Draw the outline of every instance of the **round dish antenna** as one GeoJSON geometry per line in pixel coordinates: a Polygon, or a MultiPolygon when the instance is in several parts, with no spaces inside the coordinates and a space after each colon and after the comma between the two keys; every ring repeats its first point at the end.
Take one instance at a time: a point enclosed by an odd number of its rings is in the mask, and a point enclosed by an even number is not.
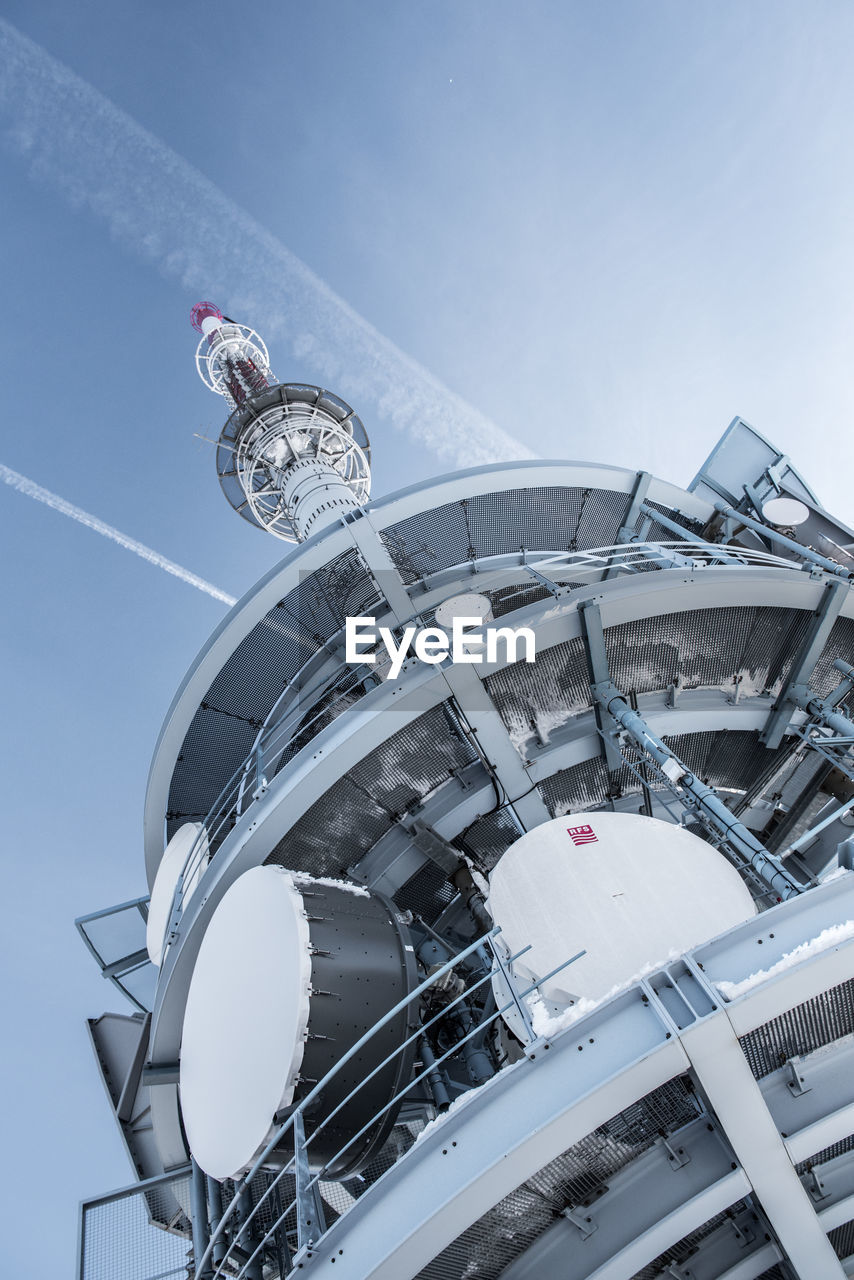
{"type": "Polygon", "coordinates": [[[762,508],[763,519],[778,527],[796,527],[806,522],[809,517],[809,509],[802,501],[786,496],[778,496],[763,503],[762,508]]]}
{"type": "MultiPolygon", "coordinates": [[[[247,1169],[277,1130],[276,1114],[300,1100],[392,1008],[416,986],[415,960],[408,934],[393,906],[380,896],[346,883],[312,880],[271,864],[246,871],[225,893],[205,931],[191,980],[184,1018],[180,1063],[180,1093],[183,1121],[193,1157],[214,1178],[235,1177],[247,1169]]],[[[309,1137],[331,1111],[336,1113],[308,1145],[309,1163],[339,1179],[359,1170],[386,1141],[400,1105],[393,1100],[411,1073],[415,1044],[394,1055],[408,1037],[406,1009],[336,1075],[305,1117],[309,1137]]],[[[269,1163],[276,1167],[291,1156],[293,1149],[271,1152],[269,1163]]]]}
{"type": "Polygon", "coordinates": [[[582,1000],[595,1002],[687,950],[751,917],[756,912],[751,894],[736,870],[707,842],[676,825],[639,815],[600,811],[567,815],[537,826],[517,840],[505,853],[490,876],[489,907],[511,953],[531,942],[531,949],[517,965],[530,981],[547,974],[580,949],[587,954],[538,989],[548,1014],[559,1013],[582,1000]]]}

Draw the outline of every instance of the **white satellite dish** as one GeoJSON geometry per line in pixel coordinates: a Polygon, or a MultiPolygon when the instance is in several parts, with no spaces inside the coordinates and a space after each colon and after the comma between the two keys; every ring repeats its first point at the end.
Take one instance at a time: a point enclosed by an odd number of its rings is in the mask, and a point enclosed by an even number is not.
{"type": "MultiPolygon", "coordinates": [[[[415,1051],[409,1010],[401,1005],[418,981],[413,942],[393,903],[363,887],[326,878],[312,878],[272,864],[249,869],[231,885],[214,911],[201,944],[187,996],[180,1056],[180,1098],[185,1129],[192,1154],[205,1172],[219,1179],[243,1174],[277,1132],[276,1113],[305,1100],[316,1081],[326,1082],[305,1116],[309,1165],[342,1179],[359,1170],[380,1150],[394,1125],[403,1086],[410,1078],[415,1051]],[[396,1007],[398,1011],[351,1061],[346,1056],[383,1017],[396,1007]]],[[[267,1157],[269,1165],[291,1158],[290,1134],[267,1157]]]]}
{"type": "Polygon", "coordinates": [[[309,928],[301,895],[290,872],[272,865],[253,868],[239,877],[227,891],[208,924],[191,979],[184,1018],[180,1063],[180,1092],[183,1121],[194,1158],[207,1174],[219,1179],[235,1176],[250,1165],[272,1131],[274,1114],[291,1103],[303,1054],[309,1015],[311,964],[309,928]]]}
{"type": "Polygon", "coordinates": [[[762,517],[771,524],[780,527],[796,527],[806,522],[810,514],[809,509],[802,501],[786,496],[780,496],[769,499],[762,504],[762,517]]]}
{"type": "Polygon", "coordinates": [[[161,964],[176,885],[194,845],[198,842],[183,890],[183,907],[187,904],[198,885],[201,876],[209,860],[208,837],[203,824],[199,822],[189,822],[182,825],[174,834],[167,845],[158,868],[149,903],[146,936],[147,947],[150,959],[157,967],[161,964]]]}
{"type": "Polygon", "coordinates": [[[512,954],[531,944],[531,948],[517,964],[517,971],[531,980],[544,976],[583,948],[587,954],[538,989],[552,1013],[583,999],[598,1000],[638,976],[754,915],[756,907],[738,872],[707,842],[676,825],[639,815],[599,811],[568,815],[537,826],[511,845],[490,875],[489,908],[512,954]]]}

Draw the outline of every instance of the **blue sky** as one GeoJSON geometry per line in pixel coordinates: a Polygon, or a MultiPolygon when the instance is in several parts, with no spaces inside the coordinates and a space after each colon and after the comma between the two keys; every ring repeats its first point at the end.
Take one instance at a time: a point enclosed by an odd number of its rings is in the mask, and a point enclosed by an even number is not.
{"type": "MultiPolygon", "coordinates": [[[[830,509],[849,521],[854,271],[851,227],[854,9],[847,3],[516,2],[260,2],[241,12],[221,2],[4,0],[0,13],[0,237],[4,286],[1,461],[238,596],[280,558],[282,547],[234,517],[218,490],[211,449],[192,433],[218,434],[225,408],[195,377],[189,305],[206,295],[265,333],[279,378],[324,382],[355,405],[372,435],[376,494],[446,471],[489,442],[490,424],[540,454],[644,467],[685,484],[736,412],[789,452],[830,509]],[[92,88],[59,77],[51,57],[92,88]],[[146,143],[121,112],[164,144],[146,143]]],[[[222,615],[222,605],[26,497],[0,485],[4,594],[5,992],[6,1199],[17,1227],[3,1252],[10,1274],[71,1275],[77,1199],[131,1180],[84,1035],[84,1018],[119,1006],[74,935],[74,916],[144,893],[140,819],[147,768],[160,722],[184,670],[222,615]]],[[[495,434],[495,456],[512,456],[512,446],[495,434]]]]}

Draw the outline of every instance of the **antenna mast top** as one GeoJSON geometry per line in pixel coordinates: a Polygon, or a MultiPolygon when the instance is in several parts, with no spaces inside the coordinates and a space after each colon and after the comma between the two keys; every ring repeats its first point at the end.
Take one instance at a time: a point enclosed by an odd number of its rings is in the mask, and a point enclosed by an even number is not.
{"type": "Polygon", "coordinates": [[[349,405],[322,388],[301,384],[279,384],[270,369],[267,348],[258,333],[226,317],[214,303],[198,302],[191,310],[192,327],[202,335],[196,353],[196,366],[204,384],[225,398],[233,411],[221,433],[217,453],[217,468],[225,496],[242,517],[286,541],[300,542],[365,502],[370,494],[370,445],[363,425],[349,405]]]}

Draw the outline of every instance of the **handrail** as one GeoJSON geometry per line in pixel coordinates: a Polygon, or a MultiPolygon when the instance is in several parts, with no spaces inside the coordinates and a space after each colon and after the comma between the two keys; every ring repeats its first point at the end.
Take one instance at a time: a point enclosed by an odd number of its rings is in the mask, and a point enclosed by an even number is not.
{"type": "MultiPolygon", "coordinates": [[[[495,927],[450,960],[391,1009],[347,1051],[324,1078],[314,1086],[295,1110],[303,1112],[345,1065],[365,1047],[375,1033],[384,1027],[426,990],[458,964],[500,932],[500,927],[495,927]]],[[[260,1170],[266,1160],[292,1126],[294,1112],[283,1123],[266,1145],[242,1180],[241,1185],[246,1185],[260,1170]]],[[[214,1242],[221,1233],[221,1229],[232,1215],[236,1207],[236,1195],[227,1211],[223,1213],[217,1232],[212,1237],[205,1255],[197,1267],[198,1272],[206,1262],[214,1242]]]]}
{"type": "MultiPolygon", "coordinates": [[[[202,830],[190,849],[175,888],[166,936],[167,945],[176,937],[183,909],[183,889],[196,873],[207,848],[215,850],[215,841],[264,793],[268,785],[265,770],[272,763],[278,764],[287,750],[340,702],[355,695],[360,699],[377,680],[375,665],[365,663],[334,672],[314,695],[314,701],[304,709],[298,703],[276,721],[270,719],[289,691],[293,691],[293,681],[288,682],[255,738],[251,750],[223,788],[202,823],[202,830]],[[248,790],[254,772],[256,783],[248,790]],[[336,685],[343,686],[335,698],[336,685]]],[[[656,570],[715,567],[729,571],[740,568],[759,567],[780,568],[792,572],[792,561],[762,551],[686,540],[669,542],[633,542],[575,552],[521,552],[522,562],[513,568],[530,576],[533,584],[547,578],[560,593],[571,589],[562,584],[561,579],[587,574],[598,575],[656,570]]],[[[327,647],[344,635],[343,627],[326,640],[327,647]]],[[[479,561],[479,572],[485,572],[488,561],[479,561]]],[[[466,571],[471,585],[471,564],[466,564],[466,571]]],[[[445,568],[435,576],[446,577],[450,571],[445,568]]],[[[457,589],[449,587],[448,596],[457,589]]]]}
{"type": "MultiPolygon", "coordinates": [[[[494,927],[441,966],[373,1026],[339,1061],[290,1113],[236,1186],[231,1202],[221,1217],[196,1268],[195,1277],[200,1280],[218,1242],[222,1240],[227,1225],[245,1199],[246,1190],[272,1153],[282,1142],[289,1130],[293,1130],[294,1154],[281,1168],[250,1211],[240,1219],[241,1236],[284,1177],[298,1168],[298,1158],[329,1123],[380,1070],[401,1054],[428,1029],[490,979],[499,964],[499,951],[494,942],[501,927],[494,927]],[[328,1086],[330,1081],[385,1026],[473,953],[485,946],[492,952],[493,966],[480,978],[402,1042],[335,1107],[300,1145],[297,1139],[296,1116],[303,1117],[312,1103],[328,1086]]],[[[472,1027],[442,1054],[411,1079],[301,1187],[297,1186],[297,1197],[287,1205],[264,1234],[249,1257],[243,1258],[237,1274],[239,1280],[304,1197],[315,1192],[325,1173],[402,1098],[431,1074],[439,1066],[539,987],[586,953],[581,951],[522,989],[517,990],[510,966],[531,948],[527,946],[507,958],[501,956],[500,971],[510,987],[511,999],[472,1027]]],[[[233,1241],[213,1272],[213,1280],[219,1280],[229,1262],[233,1241]]],[[[535,1034],[528,1023],[528,1046],[536,1041],[535,1034]]]]}

